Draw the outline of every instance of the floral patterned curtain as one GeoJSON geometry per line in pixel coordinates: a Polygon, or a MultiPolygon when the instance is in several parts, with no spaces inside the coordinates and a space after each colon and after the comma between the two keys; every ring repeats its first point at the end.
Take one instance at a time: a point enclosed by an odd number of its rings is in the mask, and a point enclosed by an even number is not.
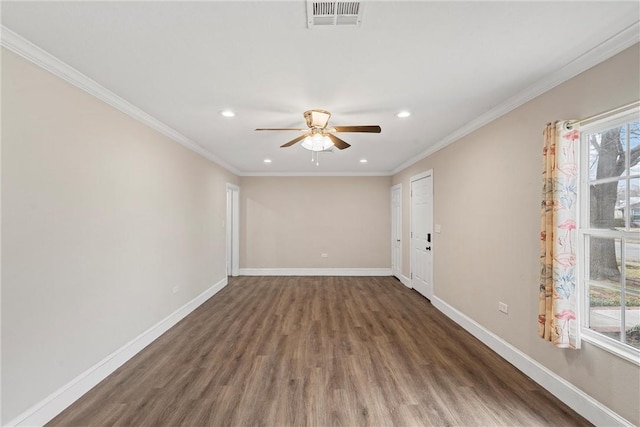
{"type": "Polygon", "coordinates": [[[576,255],[577,180],[578,174],[576,148],[580,135],[576,125],[569,126],[567,122],[548,123],[543,133],[544,138],[543,157],[543,185],[541,211],[541,253],[540,294],[538,322],[538,335],[560,348],[579,348],[579,328],[577,314],[576,269],[575,271],[576,255]]]}

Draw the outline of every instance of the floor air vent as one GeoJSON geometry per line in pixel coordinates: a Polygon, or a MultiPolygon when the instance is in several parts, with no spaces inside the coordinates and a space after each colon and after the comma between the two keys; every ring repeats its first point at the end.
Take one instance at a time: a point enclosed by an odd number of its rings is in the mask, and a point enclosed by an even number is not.
{"type": "Polygon", "coordinates": [[[361,2],[337,1],[313,1],[307,0],[307,20],[308,28],[346,27],[355,27],[360,26],[361,22],[363,6],[361,2]]]}

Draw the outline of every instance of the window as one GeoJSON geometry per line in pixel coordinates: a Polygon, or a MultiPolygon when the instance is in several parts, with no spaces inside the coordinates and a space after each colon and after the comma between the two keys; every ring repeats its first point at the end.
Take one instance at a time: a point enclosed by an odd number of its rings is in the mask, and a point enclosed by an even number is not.
{"type": "Polygon", "coordinates": [[[580,207],[579,232],[579,251],[581,258],[580,278],[583,302],[582,338],[640,364],[640,112],[637,107],[583,126],[581,130],[581,186],[579,192],[580,207]]]}

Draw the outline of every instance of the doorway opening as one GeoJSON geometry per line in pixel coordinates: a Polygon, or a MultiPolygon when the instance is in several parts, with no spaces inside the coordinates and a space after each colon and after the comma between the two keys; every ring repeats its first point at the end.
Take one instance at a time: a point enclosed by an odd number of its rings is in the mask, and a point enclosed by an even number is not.
{"type": "Polygon", "coordinates": [[[402,184],[398,184],[391,187],[391,221],[392,225],[391,234],[391,268],[392,274],[402,282],[402,244],[401,240],[402,232],[402,184]]]}
{"type": "Polygon", "coordinates": [[[239,276],[239,191],[239,187],[233,184],[227,183],[227,202],[226,225],[226,270],[227,276],[239,276]]]}

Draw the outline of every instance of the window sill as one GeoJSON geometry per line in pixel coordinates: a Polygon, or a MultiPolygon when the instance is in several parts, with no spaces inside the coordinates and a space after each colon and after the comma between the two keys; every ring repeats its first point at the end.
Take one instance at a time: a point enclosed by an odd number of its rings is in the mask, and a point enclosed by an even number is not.
{"type": "Polygon", "coordinates": [[[585,328],[583,328],[581,334],[581,339],[603,349],[640,367],[640,350],[634,348],[604,336],[598,333],[585,328]]]}

